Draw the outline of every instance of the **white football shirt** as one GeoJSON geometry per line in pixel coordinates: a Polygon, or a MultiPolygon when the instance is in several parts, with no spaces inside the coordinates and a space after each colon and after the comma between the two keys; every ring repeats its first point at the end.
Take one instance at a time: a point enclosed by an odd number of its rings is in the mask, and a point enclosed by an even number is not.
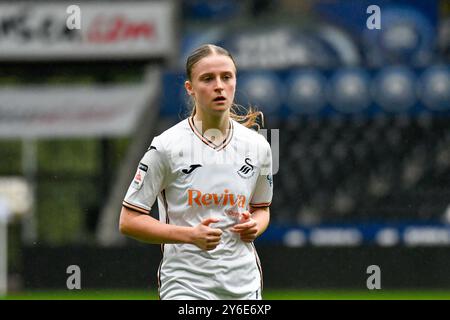
{"type": "Polygon", "coordinates": [[[195,127],[191,117],[180,122],[153,139],[151,145],[139,163],[135,177],[126,194],[123,205],[136,211],[148,214],[157,197],[159,209],[159,218],[162,223],[193,227],[210,217],[220,219],[220,221],[209,225],[214,228],[220,228],[223,232],[219,245],[213,250],[205,251],[192,244],[162,244],[163,256],[158,273],[161,299],[260,299],[260,291],[262,287],[262,273],[259,259],[253,244],[243,242],[238,235],[227,229],[239,222],[240,214],[251,207],[268,207],[272,199],[272,158],[270,146],[266,139],[255,131],[247,128],[231,119],[226,137],[220,144],[216,144],[202,136],[201,131],[195,127]]]}

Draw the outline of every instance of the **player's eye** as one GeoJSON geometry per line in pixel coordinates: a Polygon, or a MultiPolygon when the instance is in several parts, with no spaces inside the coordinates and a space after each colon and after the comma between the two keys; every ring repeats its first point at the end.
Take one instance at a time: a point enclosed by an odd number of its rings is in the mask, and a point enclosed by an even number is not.
{"type": "Polygon", "coordinates": [[[201,79],[204,80],[202,81],[208,82],[212,80],[212,77],[208,76],[201,79]]]}

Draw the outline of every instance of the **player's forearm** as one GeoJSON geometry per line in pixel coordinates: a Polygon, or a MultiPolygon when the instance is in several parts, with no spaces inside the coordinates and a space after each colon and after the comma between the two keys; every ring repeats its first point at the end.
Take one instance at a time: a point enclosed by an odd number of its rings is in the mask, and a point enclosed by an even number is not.
{"type": "Polygon", "coordinates": [[[192,241],[191,236],[192,228],[172,225],[168,224],[164,224],[150,216],[143,214],[135,213],[128,209],[123,208],[121,213],[120,222],[120,232],[128,236],[140,241],[154,244],[169,243],[191,243],[192,241]]]}
{"type": "Polygon", "coordinates": [[[267,208],[252,208],[251,207],[250,212],[252,215],[252,219],[253,219],[257,222],[258,228],[257,237],[261,235],[267,228],[269,224],[270,218],[270,211],[269,207],[265,207],[267,208]]]}

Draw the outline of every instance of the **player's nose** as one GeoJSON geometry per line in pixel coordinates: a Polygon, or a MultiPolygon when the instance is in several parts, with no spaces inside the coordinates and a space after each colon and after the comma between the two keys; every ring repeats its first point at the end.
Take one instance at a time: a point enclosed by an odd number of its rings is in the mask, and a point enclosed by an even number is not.
{"type": "Polygon", "coordinates": [[[221,77],[218,77],[215,82],[215,86],[214,89],[218,91],[220,91],[224,89],[223,81],[219,78],[221,77]]]}

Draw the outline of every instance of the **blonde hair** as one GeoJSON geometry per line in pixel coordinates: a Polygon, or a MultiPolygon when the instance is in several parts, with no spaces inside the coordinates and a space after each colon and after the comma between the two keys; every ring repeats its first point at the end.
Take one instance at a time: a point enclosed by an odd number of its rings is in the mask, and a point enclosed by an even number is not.
{"type": "MultiPolygon", "coordinates": [[[[233,102],[230,111],[230,117],[234,120],[240,123],[248,128],[252,128],[259,130],[261,126],[264,126],[264,120],[263,113],[259,111],[254,107],[250,106],[248,109],[244,107],[233,102]],[[258,118],[262,119],[261,120],[261,125],[257,122],[258,118]]],[[[221,47],[211,44],[205,44],[194,50],[191,54],[187,59],[186,64],[186,75],[189,81],[192,81],[192,70],[195,64],[203,58],[213,54],[223,55],[228,57],[232,60],[234,65],[237,71],[235,60],[227,50],[221,47]]],[[[191,113],[191,116],[195,115],[196,109],[194,102],[193,105],[191,113]]]]}

